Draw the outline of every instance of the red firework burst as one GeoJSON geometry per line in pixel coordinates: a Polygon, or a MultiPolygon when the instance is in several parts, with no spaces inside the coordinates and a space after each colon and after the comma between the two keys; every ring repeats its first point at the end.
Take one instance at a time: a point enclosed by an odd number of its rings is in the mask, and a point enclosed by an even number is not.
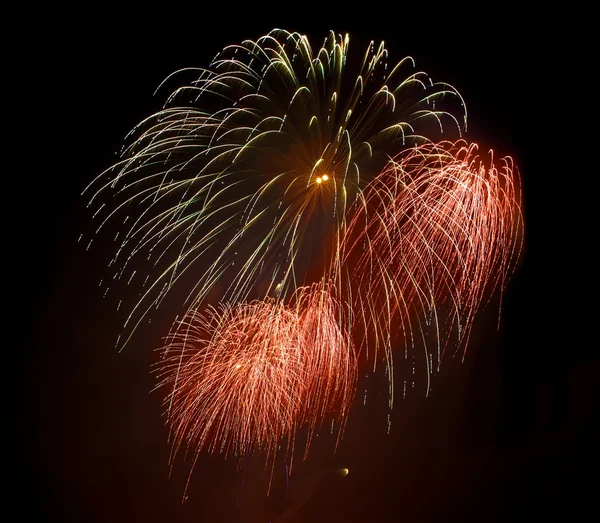
{"type": "Polygon", "coordinates": [[[240,460],[257,449],[265,450],[268,461],[274,461],[278,446],[285,441],[287,458],[292,461],[296,429],[308,426],[307,452],[313,432],[329,417],[337,421],[340,437],[355,390],[356,365],[353,347],[348,337],[340,327],[339,306],[328,290],[322,284],[302,289],[294,296],[294,306],[288,306],[274,300],[256,301],[210,308],[202,314],[195,312],[181,322],[163,350],[163,361],[160,367],[161,385],[170,387],[166,402],[173,443],[173,458],[183,445],[192,450],[195,459],[203,448],[228,455],[233,452],[240,460]]]}
{"type": "Polygon", "coordinates": [[[413,340],[415,328],[410,324],[416,318],[423,318],[436,329],[438,341],[438,363],[452,331],[458,334],[459,346],[466,347],[476,312],[496,288],[503,289],[518,257],[522,242],[522,217],[517,173],[510,158],[504,158],[496,166],[491,150],[487,163],[477,153],[478,146],[461,141],[455,143],[444,142],[419,146],[397,156],[366,188],[364,201],[350,221],[343,247],[343,259],[350,275],[348,279],[357,318],[364,328],[364,344],[373,343],[390,353],[393,341],[390,336],[393,320],[400,320],[405,340],[413,340]],[[442,319],[438,313],[442,306],[449,312],[442,319]]]}

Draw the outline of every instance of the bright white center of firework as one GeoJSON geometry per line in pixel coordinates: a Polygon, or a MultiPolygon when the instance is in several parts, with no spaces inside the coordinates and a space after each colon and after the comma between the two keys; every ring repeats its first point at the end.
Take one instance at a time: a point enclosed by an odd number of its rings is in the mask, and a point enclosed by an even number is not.
{"type": "Polygon", "coordinates": [[[330,177],[326,174],[322,175],[324,176],[318,177],[316,178],[316,182],[317,184],[321,184],[323,182],[328,180],[329,178],[330,177]]]}

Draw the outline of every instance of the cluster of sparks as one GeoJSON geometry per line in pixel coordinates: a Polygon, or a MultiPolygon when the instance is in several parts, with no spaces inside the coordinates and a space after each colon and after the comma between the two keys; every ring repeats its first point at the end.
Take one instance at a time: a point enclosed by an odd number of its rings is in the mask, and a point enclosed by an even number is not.
{"type": "MultiPolygon", "coordinates": [[[[422,322],[434,326],[438,365],[448,344],[456,338],[456,348],[466,347],[476,312],[496,288],[503,289],[519,255],[522,221],[518,202],[520,198],[511,158],[502,159],[500,168],[495,167],[492,153],[487,164],[477,153],[477,146],[461,141],[421,145],[399,154],[372,181],[364,192],[364,202],[353,215],[348,227],[343,248],[344,264],[350,266],[347,286],[363,333],[363,345],[383,349],[391,366],[391,349],[399,343],[414,345],[414,338],[424,331],[422,322]],[[444,316],[439,318],[439,310],[444,310],[444,316]]],[[[426,349],[425,354],[428,381],[434,364],[426,349]]],[[[393,399],[393,379],[390,379],[390,398],[393,399]]]]}
{"type": "MultiPolygon", "coordinates": [[[[482,160],[475,145],[463,141],[433,143],[430,136],[450,130],[460,136],[466,129],[466,107],[459,93],[450,84],[435,83],[408,58],[388,69],[387,49],[370,45],[361,63],[348,62],[349,38],[330,33],[316,54],[304,35],[275,30],[260,39],[226,47],[206,69],[183,69],[166,78],[160,90],[180,79],[163,108],[135,127],[121,160],[87,187],[100,220],[97,232],[123,214],[124,229],[117,237],[114,280],[141,278],[138,259],[147,258],[151,266],[125,324],[125,335],[117,342],[125,345],[143,319],[176,287],[187,287],[183,308],[161,352],[159,389],[168,391],[165,401],[175,454],[184,446],[197,458],[202,449],[242,458],[260,448],[271,462],[284,441],[288,458],[293,456],[296,430],[308,426],[307,452],[312,434],[328,419],[337,422],[340,438],[355,394],[360,356],[375,363],[384,354],[393,398],[393,350],[414,345],[425,323],[436,331],[438,365],[449,343],[465,348],[476,313],[497,288],[503,290],[517,260],[522,239],[522,223],[517,172],[509,158],[482,160]],[[110,191],[112,205],[102,196],[110,191]]],[[[434,364],[426,349],[428,379],[434,364]]]]}
{"type": "Polygon", "coordinates": [[[326,288],[300,288],[292,307],[271,299],[210,308],[203,314],[194,314],[181,323],[169,340],[168,355],[159,368],[165,384],[172,390],[168,398],[173,423],[174,453],[184,443],[194,449],[195,458],[203,447],[226,454],[233,452],[242,461],[246,451],[257,446],[266,450],[268,460],[274,465],[274,456],[270,456],[282,441],[287,441],[287,452],[292,457],[296,431],[301,426],[309,427],[308,443],[327,413],[345,419],[352,400],[356,376],[355,355],[348,338],[339,327],[339,307],[326,288]]]}

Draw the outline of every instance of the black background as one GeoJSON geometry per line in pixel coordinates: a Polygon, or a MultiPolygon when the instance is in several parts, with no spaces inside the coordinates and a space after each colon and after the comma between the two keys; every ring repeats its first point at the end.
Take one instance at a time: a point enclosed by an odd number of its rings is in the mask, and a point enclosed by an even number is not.
{"type": "Polygon", "coordinates": [[[564,262],[585,252],[569,219],[578,214],[578,195],[587,185],[571,162],[573,142],[580,143],[574,114],[584,109],[578,96],[586,91],[573,83],[566,22],[553,31],[543,19],[523,20],[513,12],[484,16],[423,7],[416,14],[380,7],[372,18],[359,12],[322,18],[295,7],[287,15],[225,7],[212,12],[174,12],[166,5],[149,20],[140,15],[125,18],[120,11],[84,14],[52,11],[38,14],[39,29],[28,31],[34,42],[10,85],[18,95],[5,100],[16,108],[20,125],[18,166],[5,174],[9,181],[6,197],[9,290],[15,291],[5,372],[9,386],[5,401],[17,410],[9,430],[17,441],[9,474],[16,489],[15,499],[23,521],[140,522],[239,521],[262,521],[292,506],[290,521],[538,521],[551,519],[563,510],[570,518],[590,505],[592,484],[586,474],[597,441],[595,385],[600,359],[583,334],[594,330],[591,281],[575,284],[571,267],[564,262]],[[98,284],[110,255],[99,247],[87,252],[77,238],[94,227],[80,193],[93,177],[112,163],[129,129],[161,104],[151,94],[165,76],[180,66],[204,66],[225,45],[259,37],[275,26],[307,33],[316,46],[330,29],[351,34],[351,52],[361,52],[370,39],[385,41],[393,62],[409,54],[432,78],[453,84],[467,101],[470,138],[515,158],[523,179],[526,238],[525,253],[507,292],[500,331],[483,319],[464,363],[449,364],[436,381],[431,396],[396,402],[391,433],[387,434],[385,399],[374,400],[363,408],[360,392],[337,454],[331,453],[327,443],[315,442],[314,457],[294,472],[289,497],[300,502],[282,501],[281,470],[276,471],[274,492],[268,500],[246,485],[244,504],[237,501],[241,482],[260,485],[261,470],[240,474],[232,462],[202,455],[195,470],[185,503],[180,503],[189,463],[179,461],[169,478],[167,434],[158,395],[149,393],[154,383],[148,369],[166,318],[156,318],[136,344],[118,354],[113,343],[122,321],[111,299],[103,300],[98,284]],[[351,469],[348,477],[332,479],[330,472],[342,466],[351,469]]]}

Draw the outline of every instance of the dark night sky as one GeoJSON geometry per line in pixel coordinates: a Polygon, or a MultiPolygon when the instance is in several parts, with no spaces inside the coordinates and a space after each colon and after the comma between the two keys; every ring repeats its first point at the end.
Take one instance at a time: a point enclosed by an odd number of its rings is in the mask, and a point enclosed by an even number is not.
{"type": "MultiPolygon", "coordinates": [[[[310,34],[318,44],[329,28],[352,34],[351,51],[362,52],[362,41],[385,40],[393,61],[410,54],[433,79],[452,83],[467,101],[471,137],[503,154],[513,155],[522,174],[525,194],[526,250],[517,273],[508,289],[500,332],[483,317],[465,362],[447,364],[428,399],[416,397],[396,402],[391,433],[387,434],[385,399],[375,400],[365,409],[359,394],[344,438],[335,456],[324,441],[317,441],[307,463],[292,475],[291,493],[299,499],[294,521],[420,522],[473,521],[542,521],[563,508],[571,512],[588,504],[589,491],[582,477],[598,435],[591,423],[598,416],[593,391],[600,360],[575,328],[574,303],[565,297],[570,283],[561,260],[576,240],[565,233],[561,217],[573,202],[559,188],[566,159],[557,152],[564,135],[553,126],[557,97],[570,94],[545,91],[556,71],[548,33],[506,16],[475,22],[434,10],[390,24],[385,16],[367,22],[357,13],[347,21],[335,17],[301,24],[302,16],[256,22],[246,27],[240,12],[237,24],[215,15],[196,20],[184,13],[150,22],[103,15],[96,29],[59,22],[37,34],[37,55],[31,57],[28,141],[21,171],[35,167],[32,174],[15,173],[19,193],[9,194],[9,209],[18,209],[14,249],[18,249],[14,331],[16,338],[15,382],[6,400],[18,396],[17,421],[11,426],[22,449],[15,453],[14,484],[23,521],[103,522],[236,522],[242,507],[236,502],[242,475],[221,458],[202,456],[192,478],[188,502],[180,503],[187,467],[180,461],[169,479],[167,442],[159,395],[150,394],[152,351],[170,318],[157,317],[133,345],[118,355],[113,343],[122,321],[111,300],[103,300],[98,284],[110,255],[98,248],[87,253],[76,238],[94,226],[79,194],[85,185],[111,162],[130,128],[161,103],[151,95],[160,81],[179,66],[204,66],[226,44],[260,36],[276,25],[310,34]],[[351,469],[346,478],[330,476],[339,466],[351,469]]],[[[279,470],[273,496],[267,500],[246,487],[246,521],[266,521],[267,514],[283,510],[279,470]]],[[[253,468],[245,476],[247,484],[260,485],[262,474],[253,468]]]]}

